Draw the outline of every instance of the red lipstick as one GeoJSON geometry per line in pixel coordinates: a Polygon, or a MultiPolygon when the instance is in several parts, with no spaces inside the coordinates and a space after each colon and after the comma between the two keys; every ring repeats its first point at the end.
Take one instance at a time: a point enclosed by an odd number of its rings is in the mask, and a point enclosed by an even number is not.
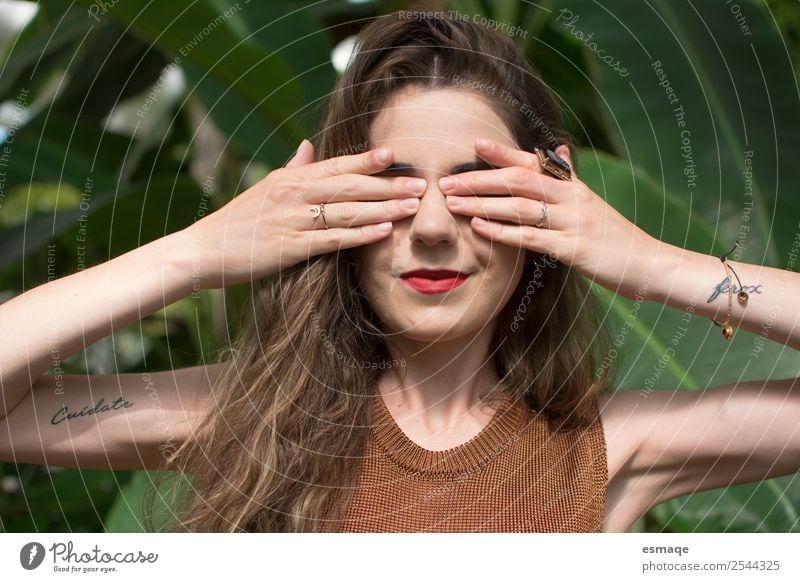
{"type": "Polygon", "coordinates": [[[468,274],[450,270],[433,270],[419,269],[403,273],[400,277],[401,281],[408,285],[417,291],[426,294],[435,294],[445,292],[459,286],[465,282],[469,276],[468,274]]]}

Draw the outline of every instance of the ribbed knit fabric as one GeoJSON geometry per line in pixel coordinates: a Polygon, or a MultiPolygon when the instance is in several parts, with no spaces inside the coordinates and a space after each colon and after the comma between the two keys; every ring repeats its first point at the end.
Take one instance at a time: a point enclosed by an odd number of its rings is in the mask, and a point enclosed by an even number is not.
{"type": "Polygon", "coordinates": [[[445,451],[432,451],[419,446],[405,435],[392,417],[381,396],[374,398],[374,421],[359,474],[357,490],[341,522],[328,525],[328,531],[355,532],[601,532],[608,473],[605,441],[600,416],[588,427],[557,432],[557,425],[521,403],[504,402],[481,432],[467,442],[445,451]]]}

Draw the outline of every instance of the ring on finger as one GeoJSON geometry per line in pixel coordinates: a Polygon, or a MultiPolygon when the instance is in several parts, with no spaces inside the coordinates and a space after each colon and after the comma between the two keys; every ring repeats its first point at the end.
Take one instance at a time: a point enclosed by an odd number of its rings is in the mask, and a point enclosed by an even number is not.
{"type": "Polygon", "coordinates": [[[324,202],[322,202],[317,206],[315,206],[309,209],[312,213],[315,218],[322,217],[323,223],[326,229],[329,228],[326,221],[325,216],[324,202]]]}
{"type": "Polygon", "coordinates": [[[541,227],[547,218],[547,213],[548,209],[547,204],[545,201],[541,201],[542,205],[542,212],[540,220],[533,226],[537,228],[541,227]]]}

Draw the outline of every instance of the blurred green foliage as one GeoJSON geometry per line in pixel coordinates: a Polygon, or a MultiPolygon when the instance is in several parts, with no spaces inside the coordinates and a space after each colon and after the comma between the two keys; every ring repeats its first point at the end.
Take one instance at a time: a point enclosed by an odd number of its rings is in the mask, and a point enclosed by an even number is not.
{"type": "MultiPolygon", "coordinates": [[[[375,16],[396,9],[421,8],[406,2],[253,2],[245,5],[225,0],[199,0],[190,4],[137,0],[115,3],[53,1],[41,4],[34,18],[22,31],[0,39],[7,46],[0,71],[0,98],[10,151],[0,188],[0,301],[46,281],[97,264],[192,223],[285,162],[301,139],[314,135],[336,73],[330,61],[333,48],[375,16]],[[55,272],[48,272],[48,252],[55,256],[55,272]]],[[[581,146],[578,168],[581,177],[629,219],[662,241],[718,256],[746,233],[742,261],[785,268],[800,214],[800,200],[785,188],[798,182],[798,94],[795,75],[800,47],[800,12],[793,0],[738,0],[738,11],[723,3],[656,0],[646,3],[580,0],[539,2],[457,0],[423,4],[422,8],[456,10],[466,17],[521,31],[513,38],[557,94],[569,127],[581,146]],[[752,220],[744,221],[744,152],[752,152],[755,198],[752,220]],[[662,69],[682,108],[683,128],[656,68],[662,69]],[[625,64],[626,76],[602,60],[600,50],[625,64]],[[688,158],[681,130],[689,130],[688,158]]],[[[729,344],[707,320],[692,318],[689,333],[666,361],[666,349],[685,313],[647,302],[633,319],[630,302],[594,286],[607,309],[612,335],[628,323],[634,332],[619,347],[619,389],[641,388],[649,380],[659,388],[695,390],[740,380],[797,375],[798,353],[770,344],[753,356],[754,336],[740,330],[729,344]],[[667,362],[654,377],[656,362],[667,362]]],[[[140,531],[142,492],[152,485],[151,472],[105,472],[0,463],[0,531],[140,531]]],[[[235,318],[225,319],[247,300],[247,285],[186,298],[66,360],[64,372],[89,374],[178,368],[209,360],[236,332],[235,318]]],[[[800,531],[800,485],[794,475],[766,482],[710,491],[670,501],[652,509],[635,527],[649,531],[800,531]]]]}

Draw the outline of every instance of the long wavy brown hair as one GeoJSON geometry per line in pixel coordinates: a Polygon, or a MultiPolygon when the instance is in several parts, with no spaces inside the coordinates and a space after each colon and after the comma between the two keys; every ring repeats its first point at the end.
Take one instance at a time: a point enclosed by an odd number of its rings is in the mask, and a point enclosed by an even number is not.
{"type": "MultiPolygon", "coordinates": [[[[184,478],[167,497],[172,531],[234,532],[310,532],[334,530],[352,494],[371,421],[371,398],[382,370],[391,363],[385,335],[358,285],[358,265],[348,250],[317,256],[255,284],[243,329],[221,360],[227,363],[208,400],[208,410],[193,439],[185,441],[165,463],[165,469],[184,478]]],[[[352,58],[329,98],[324,122],[315,145],[318,159],[367,150],[370,124],[390,95],[410,85],[428,89],[464,86],[465,80],[504,118],[522,150],[572,144],[551,91],[506,35],[464,19],[395,13],[375,19],[361,31],[352,58]],[[518,100],[519,104],[485,88],[501,88],[518,100]]],[[[611,347],[596,300],[585,279],[560,262],[530,251],[520,283],[498,318],[491,350],[504,393],[553,419],[565,430],[592,422],[598,414],[596,396],[608,387],[613,373],[600,363],[611,347]]],[[[146,528],[163,532],[152,520],[155,494],[166,475],[162,472],[153,487],[146,528]]]]}

